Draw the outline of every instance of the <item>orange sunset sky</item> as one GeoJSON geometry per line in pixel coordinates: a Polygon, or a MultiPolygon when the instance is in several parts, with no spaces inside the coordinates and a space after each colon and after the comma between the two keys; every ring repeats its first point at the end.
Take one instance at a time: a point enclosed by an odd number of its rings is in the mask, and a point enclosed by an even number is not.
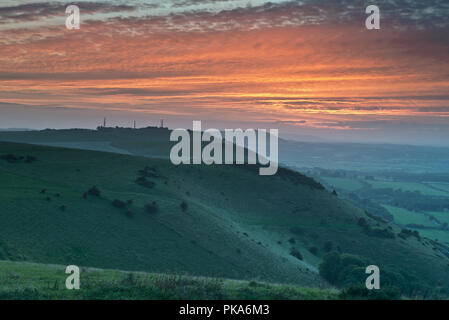
{"type": "Polygon", "coordinates": [[[154,125],[163,117],[169,127],[190,127],[193,120],[202,120],[205,126],[220,128],[232,127],[279,128],[281,133],[300,136],[310,135],[326,139],[437,144],[449,143],[449,6],[447,1],[438,0],[424,1],[261,1],[180,0],[176,1],[76,1],[81,11],[81,30],[67,30],[65,26],[65,7],[74,2],[4,1],[0,2],[0,128],[41,128],[96,127],[107,116],[110,125],[130,126],[134,119],[141,126],[154,125]],[[365,7],[375,3],[381,10],[381,30],[365,29],[365,7]]]}

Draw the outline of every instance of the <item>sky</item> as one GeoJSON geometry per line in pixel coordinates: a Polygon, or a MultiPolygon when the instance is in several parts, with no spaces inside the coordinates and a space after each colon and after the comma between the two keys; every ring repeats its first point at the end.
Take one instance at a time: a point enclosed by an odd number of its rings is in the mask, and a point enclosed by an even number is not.
{"type": "Polygon", "coordinates": [[[131,126],[135,119],[138,126],[156,125],[162,117],[170,128],[191,128],[192,120],[202,120],[204,128],[278,128],[282,134],[297,138],[314,137],[324,140],[449,145],[449,2],[441,0],[392,0],[366,1],[360,0],[276,1],[252,0],[76,1],[16,1],[2,0],[0,4],[0,128],[96,128],[106,116],[109,126],[131,126]],[[80,30],[67,30],[65,8],[70,4],[78,4],[81,14],[80,30]],[[380,30],[367,30],[365,8],[371,4],[378,5],[381,15],[380,30]]]}

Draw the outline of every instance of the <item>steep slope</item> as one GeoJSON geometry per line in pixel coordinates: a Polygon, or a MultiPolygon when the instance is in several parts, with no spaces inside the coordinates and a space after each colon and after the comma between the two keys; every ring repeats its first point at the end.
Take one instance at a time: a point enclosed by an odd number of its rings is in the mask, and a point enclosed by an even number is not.
{"type": "Polygon", "coordinates": [[[0,234],[10,246],[16,248],[24,258],[35,262],[55,263],[161,272],[186,272],[190,274],[236,278],[261,279],[319,285],[323,283],[315,273],[305,272],[306,264],[293,259],[289,262],[245,236],[230,216],[221,214],[193,199],[189,200],[183,185],[179,181],[179,172],[188,168],[176,168],[167,161],[125,156],[115,154],[2,143],[0,147],[1,153],[15,155],[17,160],[0,159],[0,234]],[[156,185],[152,188],[144,187],[135,182],[141,170],[147,166],[155,168],[161,177],[153,179],[156,185]],[[132,204],[123,209],[112,206],[113,199],[125,201],[132,200],[132,204]],[[83,199],[83,194],[95,185],[101,190],[100,197],[90,195],[83,199]],[[156,201],[159,208],[157,213],[146,212],[144,206],[156,201]],[[36,157],[36,161],[29,163],[19,157],[29,155],[36,157]],[[184,198],[188,204],[187,210],[183,211],[180,206],[184,198]]]}
{"type": "Polygon", "coordinates": [[[429,241],[412,237],[399,237],[400,229],[372,218],[328,192],[315,182],[297,173],[282,168],[274,177],[260,176],[253,166],[174,166],[167,160],[137,157],[108,153],[6,143],[0,143],[0,155],[13,154],[0,160],[0,235],[8,245],[16,250],[16,255],[35,262],[65,264],[157,272],[184,272],[195,275],[296,283],[309,286],[327,286],[317,273],[317,267],[324,253],[332,249],[364,256],[382,269],[387,268],[415,276],[431,285],[449,285],[447,276],[449,259],[433,249],[429,241]],[[101,191],[100,196],[82,195],[94,185],[101,191]],[[133,202],[121,208],[111,205],[114,199],[133,202]],[[154,202],[158,205],[157,213],[152,205],[146,211],[145,206],[154,202]],[[36,161],[27,161],[26,156],[36,157],[36,161]]]}

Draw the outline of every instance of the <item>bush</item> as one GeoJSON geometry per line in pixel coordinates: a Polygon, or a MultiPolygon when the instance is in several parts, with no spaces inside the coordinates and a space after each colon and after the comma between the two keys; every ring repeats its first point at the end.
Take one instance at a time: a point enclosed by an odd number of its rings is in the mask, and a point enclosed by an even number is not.
{"type": "Polygon", "coordinates": [[[355,285],[363,283],[366,280],[365,269],[368,263],[364,258],[356,255],[348,254],[344,254],[340,255],[338,252],[332,251],[324,256],[322,261],[319,267],[320,275],[332,284],[341,286],[344,285],[355,285]]]}
{"type": "Polygon", "coordinates": [[[87,192],[88,195],[95,196],[99,197],[101,193],[99,189],[95,186],[94,186],[90,188],[87,192]]]}
{"type": "Polygon", "coordinates": [[[188,208],[188,204],[184,201],[182,201],[182,203],[180,205],[182,211],[185,212],[186,212],[188,208]]]}
{"type": "Polygon", "coordinates": [[[116,199],[112,201],[112,205],[115,207],[120,209],[124,209],[126,207],[126,203],[123,201],[116,199]]]}
{"type": "Polygon", "coordinates": [[[358,224],[359,226],[364,227],[368,226],[368,224],[365,218],[361,217],[360,219],[359,217],[358,224]]]}
{"type": "Polygon", "coordinates": [[[27,155],[25,159],[26,164],[27,163],[31,163],[37,160],[37,158],[33,156],[27,155]]]}
{"type": "Polygon", "coordinates": [[[319,267],[320,275],[330,283],[337,286],[348,288],[342,293],[347,298],[351,299],[360,298],[372,298],[374,294],[376,298],[383,297],[382,299],[392,299],[400,294],[405,294],[410,296],[421,290],[427,292],[426,285],[421,282],[418,278],[403,272],[399,273],[386,266],[382,266],[381,282],[382,286],[381,290],[367,290],[364,286],[367,275],[365,272],[367,266],[374,263],[369,261],[365,258],[357,255],[347,254],[340,254],[334,251],[325,255],[319,267]],[[364,289],[359,292],[354,291],[353,287],[360,287],[364,289]]]}
{"type": "Polygon", "coordinates": [[[336,252],[331,252],[329,253],[328,253],[324,256],[322,261],[319,266],[319,272],[322,277],[330,283],[332,284],[336,284],[339,278],[339,274],[342,268],[341,266],[341,262],[340,255],[336,252]]]}
{"type": "Polygon", "coordinates": [[[290,254],[300,260],[303,260],[303,257],[301,253],[295,248],[291,248],[290,254]]]}
{"type": "Polygon", "coordinates": [[[67,207],[64,205],[62,205],[62,207],[61,205],[59,209],[64,212],[65,210],[66,212],[67,207]]]}
{"type": "Polygon", "coordinates": [[[132,213],[129,209],[125,214],[128,218],[132,218],[134,216],[133,211],[132,213]]]}
{"type": "Polygon", "coordinates": [[[376,228],[372,228],[368,225],[366,226],[365,226],[363,230],[366,235],[373,237],[384,238],[389,239],[393,239],[395,238],[395,234],[390,230],[388,228],[382,229],[376,228]]]}
{"type": "Polygon", "coordinates": [[[326,241],[323,246],[323,248],[325,252],[329,252],[332,251],[333,247],[333,243],[330,241],[326,241]]]}
{"type": "Polygon", "coordinates": [[[406,239],[411,236],[415,236],[419,241],[421,238],[418,231],[414,230],[414,231],[406,229],[402,229],[400,234],[398,236],[404,239],[406,239]]]}
{"type": "Polygon", "coordinates": [[[165,177],[159,174],[158,174],[156,169],[148,166],[147,166],[143,169],[138,171],[138,175],[141,177],[158,178],[165,178],[165,177]]]}
{"type": "Polygon", "coordinates": [[[345,300],[396,300],[400,299],[400,291],[398,287],[392,286],[388,286],[384,287],[379,290],[368,290],[361,285],[356,286],[354,285],[348,287],[341,291],[339,298],[345,300]]]}
{"type": "Polygon", "coordinates": [[[135,183],[143,187],[148,188],[153,188],[155,185],[155,183],[146,179],[146,178],[141,176],[135,180],[135,183]]]}
{"type": "Polygon", "coordinates": [[[147,213],[154,214],[158,212],[159,210],[159,208],[156,202],[154,201],[150,204],[145,205],[145,210],[147,213]]]}
{"type": "Polygon", "coordinates": [[[14,163],[19,161],[23,159],[23,157],[20,157],[13,154],[8,154],[0,156],[0,159],[2,159],[8,162],[9,163],[14,163]]]}
{"type": "Polygon", "coordinates": [[[309,252],[316,256],[318,253],[318,248],[316,247],[311,247],[307,250],[309,250],[309,252]]]}

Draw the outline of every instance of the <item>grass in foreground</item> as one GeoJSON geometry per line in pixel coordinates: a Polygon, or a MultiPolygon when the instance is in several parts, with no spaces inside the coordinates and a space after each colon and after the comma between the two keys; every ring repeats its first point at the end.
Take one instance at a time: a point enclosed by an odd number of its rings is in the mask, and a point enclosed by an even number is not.
{"type": "Polygon", "coordinates": [[[338,299],[339,291],[332,289],[315,289],[296,286],[263,283],[252,281],[239,281],[223,279],[149,273],[134,273],[115,270],[106,270],[86,268],[81,268],[80,282],[81,286],[80,290],[69,290],[65,288],[66,275],[64,266],[18,262],[0,261],[0,300],[18,299],[23,300],[36,300],[40,299],[49,300],[98,299],[169,300],[194,300],[198,299],[215,300],[239,299],[274,300],[278,299],[289,300],[338,299]]]}

